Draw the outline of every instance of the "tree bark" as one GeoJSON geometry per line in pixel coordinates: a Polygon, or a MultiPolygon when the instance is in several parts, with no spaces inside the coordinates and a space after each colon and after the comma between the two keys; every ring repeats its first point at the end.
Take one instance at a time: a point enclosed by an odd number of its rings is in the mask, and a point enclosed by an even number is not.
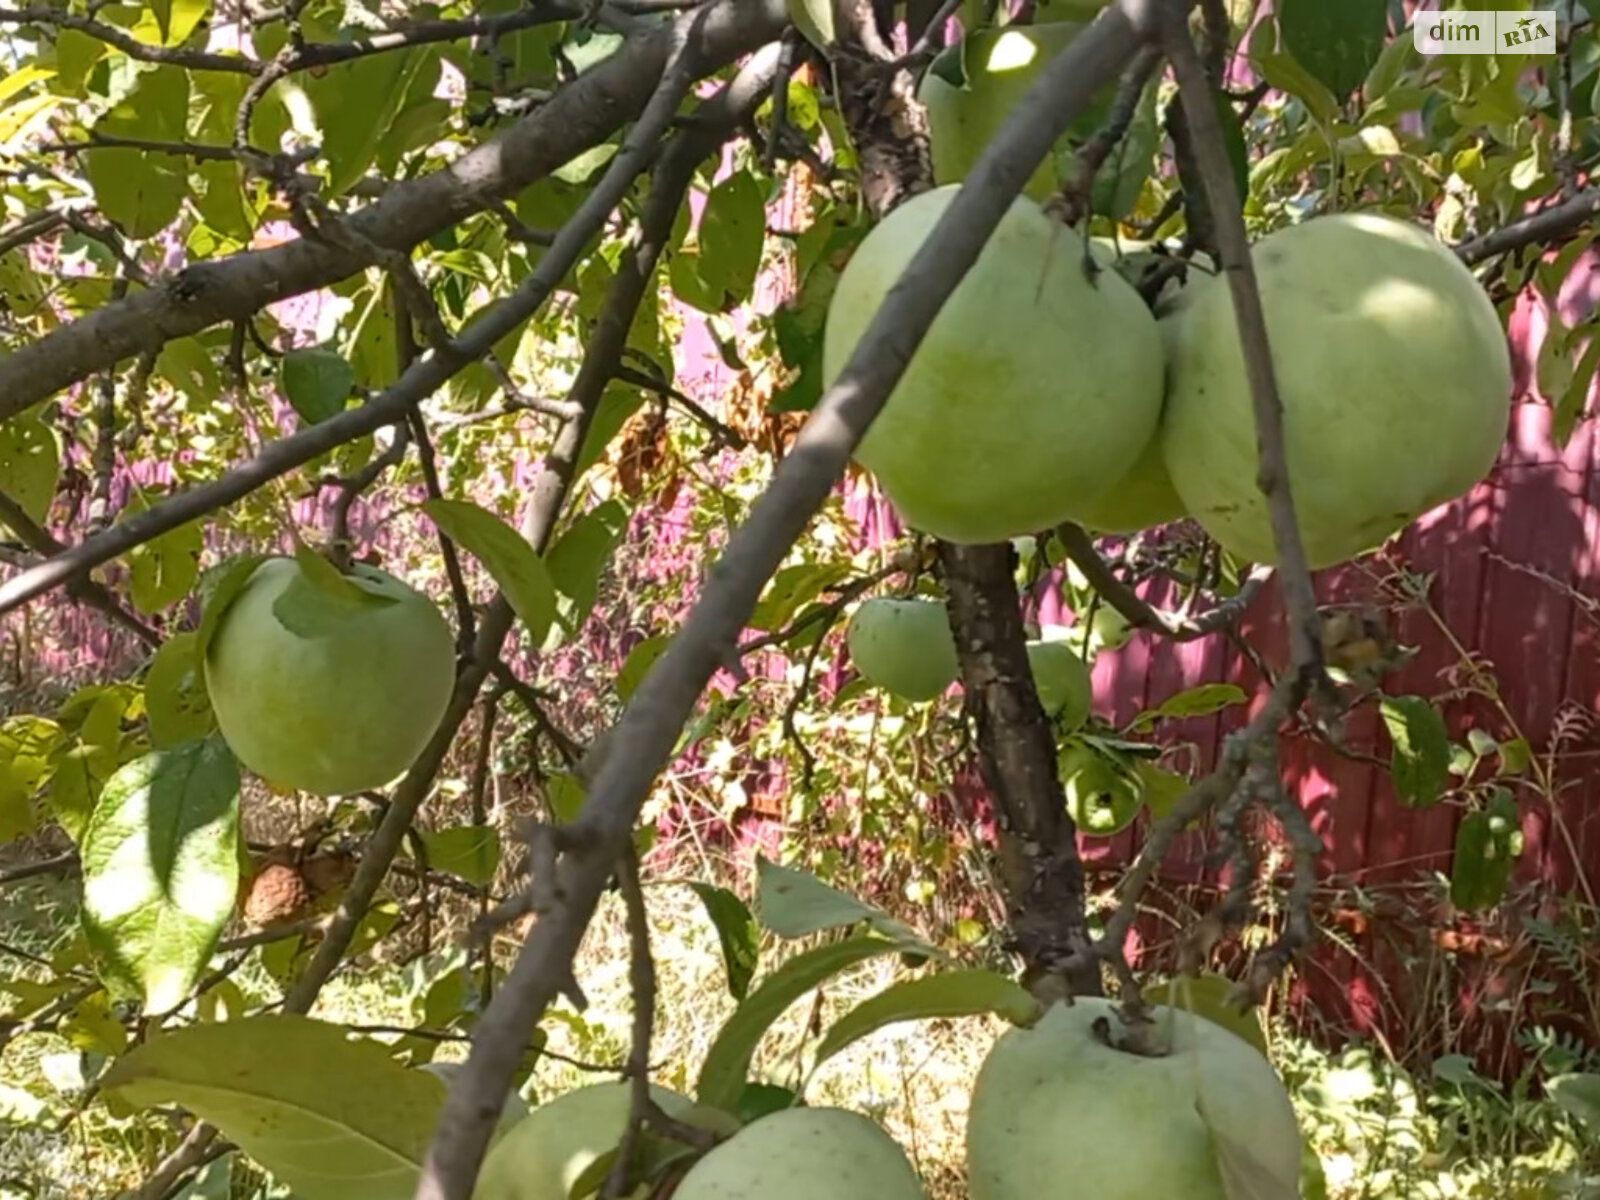
{"type": "Polygon", "coordinates": [[[1103,989],[1098,964],[1090,953],[1084,872],[1058,772],[1055,736],[1040,703],[1027,658],[1026,637],[1014,575],[1014,551],[1009,544],[967,546],[939,542],[939,563],[948,593],[950,619],[960,660],[966,707],[976,730],[980,771],[996,803],[1001,829],[999,863],[1011,929],[1010,945],[1025,963],[1024,979],[1035,992],[1055,994],[1062,983],[1075,995],[1099,995],[1103,989]]]}

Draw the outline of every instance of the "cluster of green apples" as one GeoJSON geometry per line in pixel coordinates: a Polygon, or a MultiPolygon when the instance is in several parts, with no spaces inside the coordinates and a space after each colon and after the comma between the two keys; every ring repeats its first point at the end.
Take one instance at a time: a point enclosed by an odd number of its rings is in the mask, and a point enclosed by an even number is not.
{"type": "MultiPolygon", "coordinates": [[[[951,542],[989,543],[1037,533],[1069,520],[1105,533],[1126,533],[1188,516],[1240,559],[1271,564],[1277,556],[1259,473],[1253,405],[1229,285],[1194,265],[1180,294],[1153,309],[1111,263],[1117,254],[1110,239],[1086,240],[1040,207],[1055,186],[1057,151],[1003,218],[982,253],[944,306],[856,453],[911,527],[951,542]]],[[[1506,435],[1512,385],[1508,345],[1495,308],[1469,269],[1428,230],[1373,212],[1313,216],[1262,238],[1252,249],[1284,412],[1288,464],[1301,531],[1313,569],[1331,566],[1372,549],[1427,511],[1467,492],[1486,476],[1506,435]]],[[[923,82],[938,187],[903,203],[868,234],[843,272],[829,306],[824,349],[824,378],[836,379],[889,292],[951,204],[966,173],[1021,95],[1079,28],[1070,22],[979,33],[965,42],[958,85],[935,68],[923,82]]]]}
{"type": "MultiPolygon", "coordinates": [[[[1224,1179],[1241,1174],[1279,1189],[1258,1194],[1295,1194],[1303,1148],[1294,1112],[1280,1078],[1256,1045],[1219,1024],[1181,1009],[1158,1007],[1151,1011],[1156,1055],[1124,1049],[1122,1017],[1112,1001],[1084,998],[1052,1005],[1032,1027],[1010,1029],[990,1049],[972,1087],[966,1135],[966,1156],[971,1200],[1036,1200],[1065,1194],[1103,1200],[1144,1200],[1156,1196],[1214,1200],[1235,1196],[1224,1179]]],[[[679,1200],[926,1200],[923,1184],[899,1143],[874,1120],[844,1108],[795,1106],[744,1123],[665,1088],[652,1086],[653,1100],[671,1117],[722,1139],[687,1168],[670,1194],[679,1200]]],[[[473,1200],[566,1200],[620,1140],[630,1114],[631,1088],[622,1082],[588,1085],[549,1100],[506,1126],[486,1158],[473,1200]]],[[[629,1199],[645,1200],[653,1185],[646,1182],[629,1199]]]]}

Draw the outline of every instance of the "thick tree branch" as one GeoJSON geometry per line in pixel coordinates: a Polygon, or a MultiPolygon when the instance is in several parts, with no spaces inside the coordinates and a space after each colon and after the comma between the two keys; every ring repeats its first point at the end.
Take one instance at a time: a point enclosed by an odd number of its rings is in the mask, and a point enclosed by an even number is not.
{"type": "MultiPolygon", "coordinates": [[[[633,38],[613,56],[557,91],[550,101],[493,140],[429,176],[391,186],[375,203],[338,222],[349,236],[294,240],[272,248],[196,264],[161,284],[108,305],[0,359],[0,423],[70,385],[139,352],[158,351],[167,341],[252,315],[266,305],[330,285],[378,263],[370,247],[401,251],[521,190],[608,137],[643,108],[663,70],[672,33],[667,26],[633,38]]],[[[776,37],[788,23],[783,0],[716,0],[705,7],[692,48],[696,74],[708,74],[776,37]]]]}
{"type": "Polygon", "coordinates": [[[703,591],[669,650],[651,670],[614,731],[615,744],[627,751],[607,754],[573,830],[584,834],[557,864],[560,903],[535,924],[507,982],[485,1013],[470,1057],[451,1092],[418,1194],[419,1200],[466,1200],[516,1062],[507,1048],[521,1045],[570,975],[571,963],[618,856],[626,846],[642,804],[712,672],[733,656],[737,639],[769,578],[831,490],[936,316],[1030,176],[1066,127],[1100,89],[1115,79],[1155,26],[1153,0],[1117,0],[1045,71],[980,159],[976,168],[887,298],[838,379],[829,387],[770,486],[708,574],[703,591]]]}

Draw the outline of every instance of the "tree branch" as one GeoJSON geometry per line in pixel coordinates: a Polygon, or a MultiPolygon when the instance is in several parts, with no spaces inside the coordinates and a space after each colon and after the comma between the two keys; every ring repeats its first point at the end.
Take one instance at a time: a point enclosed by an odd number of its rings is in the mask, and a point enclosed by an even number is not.
{"type": "Polygon", "coordinates": [[[1069,557],[1077,565],[1098,595],[1134,627],[1151,630],[1170,640],[1183,642],[1195,640],[1234,626],[1274,573],[1271,567],[1257,565],[1234,596],[1198,616],[1191,617],[1159,610],[1150,605],[1116,575],[1097,549],[1092,538],[1081,526],[1070,522],[1058,527],[1057,532],[1069,557]]]}
{"type": "Polygon", "coordinates": [[[1487,234],[1456,246],[1456,254],[1468,265],[1474,265],[1487,259],[1531,245],[1561,240],[1574,234],[1600,214],[1600,187],[1591,187],[1578,193],[1570,199],[1487,234]]]}
{"type": "MultiPolygon", "coordinates": [[[[298,239],[274,247],[192,265],[164,283],[104,307],[0,359],[0,423],[70,385],[139,352],[158,351],[167,341],[252,315],[266,305],[333,284],[377,263],[368,245],[402,251],[531,184],[608,137],[643,108],[665,64],[672,32],[665,26],[632,38],[617,53],[557,91],[550,101],[493,140],[462,156],[448,167],[417,180],[393,184],[375,203],[336,223],[347,228],[350,238],[298,239]]],[[[709,73],[777,37],[788,23],[783,0],[714,0],[703,9],[692,50],[698,74],[709,73]]]]}
{"type": "Polygon", "coordinates": [[[1154,27],[1153,0],[1117,0],[1046,70],[1006,123],[880,309],[839,378],[830,386],[768,488],[708,574],[706,585],[673,644],[646,677],[614,732],[620,751],[606,755],[573,830],[584,834],[558,863],[560,903],[535,924],[507,981],[480,1021],[472,1052],[450,1093],[418,1192],[418,1200],[467,1200],[500,1103],[511,1082],[515,1059],[506,1050],[522,1043],[568,977],[580,941],[618,857],[626,845],[644,800],[712,672],[727,660],[767,581],[838,480],[853,450],[899,379],[930,325],[1032,173],[1073,118],[1119,73],[1154,27]]]}
{"type": "Polygon", "coordinates": [[[1257,433],[1259,469],[1257,484],[1267,500],[1290,627],[1291,653],[1296,672],[1309,679],[1321,671],[1320,623],[1311,576],[1296,516],[1288,470],[1282,406],[1242,208],[1205,69],[1191,39],[1186,18],[1190,5],[1182,0],[1169,0],[1161,41],[1176,74],[1192,151],[1207,195],[1221,265],[1231,291],[1250,386],[1257,433]]]}

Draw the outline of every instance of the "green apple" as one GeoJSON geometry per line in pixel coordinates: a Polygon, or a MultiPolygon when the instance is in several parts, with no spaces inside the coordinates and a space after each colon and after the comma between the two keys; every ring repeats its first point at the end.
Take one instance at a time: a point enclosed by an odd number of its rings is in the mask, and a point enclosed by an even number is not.
{"type": "MultiPolygon", "coordinates": [[[[936,319],[856,453],[910,526],[955,543],[995,543],[1052,527],[1108,489],[1131,468],[1156,429],[1164,392],[1161,338],[1154,317],[1131,285],[1113,271],[1086,274],[1082,239],[1025,198],[1017,199],[936,319]]],[[[867,235],[847,265],[831,298],[824,339],[824,381],[835,380],[903,271],[956,196],[957,186],[925,192],[901,205],[867,235]]]]}
{"type": "MultiPolygon", "coordinates": [[[[486,1157],[472,1200],[567,1200],[572,1187],[595,1161],[616,1147],[625,1130],[631,1109],[631,1084],[624,1082],[608,1082],[580,1087],[537,1106],[505,1133],[486,1157]]],[[[727,1114],[694,1105],[686,1096],[652,1085],[652,1098],[671,1117],[728,1135],[737,1128],[737,1122],[727,1114]]],[[[649,1190],[641,1186],[629,1200],[642,1200],[649,1190]]]]}
{"type": "Polygon", "coordinates": [[[1139,786],[1136,780],[1124,774],[1117,764],[1088,745],[1071,744],[1060,754],[1058,761],[1058,772],[1064,789],[1068,811],[1076,827],[1088,836],[1110,837],[1128,827],[1142,808],[1139,786]]]}
{"type": "MultiPolygon", "coordinates": [[[[1284,413],[1288,471],[1307,555],[1313,568],[1328,567],[1375,547],[1420,515],[1471,490],[1491,469],[1507,432],[1513,381],[1507,340],[1495,307],[1468,268],[1430,232],[1394,218],[1370,213],[1343,213],[1313,218],[1265,237],[1252,250],[1284,413]]],[[[1224,548],[1247,560],[1273,564],[1277,557],[1265,498],[1255,483],[1259,473],[1253,404],[1228,286],[1199,288],[1180,323],[1161,438],[1172,483],[1194,517],[1224,548]]]]}
{"type": "Polygon", "coordinates": [[[1034,1026],[1005,1032],[987,1056],[973,1090],[967,1128],[970,1200],[1037,1200],[1067,1196],[1107,1200],[1236,1200],[1245,1193],[1227,1191],[1219,1171],[1219,1154],[1240,1166],[1239,1177],[1251,1180],[1251,1196],[1298,1196],[1302,1139],[1288,1094],[1270,1063],[1251,1045],[1205,1017],[1168,1008],[1153,1009],[1157,1032],[1170,1040],[1170,1053],[1150,1058],[1119,1049],[1122,1020],[1112,1001],[1081,997],[1072,1004],[1054,1004],[1034,1026]]]}
{"type": "Polygon", "coordinates": [[[846,640],[851,661],[865,680],[898,696],[918,703],[941,695],[960,674],[956,649],[945,604],[934,599],[874,597],[860,604],[847,623],[846,640]]]}
{"type": "Polygon", "coordinates": [[[705,1156],[690,1169],[672,1195],[679,1200],[926,1200],[922,1185],[901,1147],[880,1126],[861,1114],[834,1108],[789,1108],[759,1119],[705,1156]]]}
{"type": "Polygon", "coordinates": [[[1082,726],[1091,712],[1093,695],[1090,673],[1082,658],[1061,640],[1040,640],[1027,643],[1027,653],[1037,692],[1046,715],[1069,732],[1082,726]]]}
{"type": "Polygon", "coordinates": [[[307,578],[296,559],[275,558],[262,562],[223,615],[207,651],[203,673],[222,737],[245,766],[275,786],[327,795],[353,793],[385,786],[409,768],[439,725],[453,691],[455,650],[451,631],[432,601],[384,571],[358,564],[345,577],[356,598],[336,593],[307,578]]]}

